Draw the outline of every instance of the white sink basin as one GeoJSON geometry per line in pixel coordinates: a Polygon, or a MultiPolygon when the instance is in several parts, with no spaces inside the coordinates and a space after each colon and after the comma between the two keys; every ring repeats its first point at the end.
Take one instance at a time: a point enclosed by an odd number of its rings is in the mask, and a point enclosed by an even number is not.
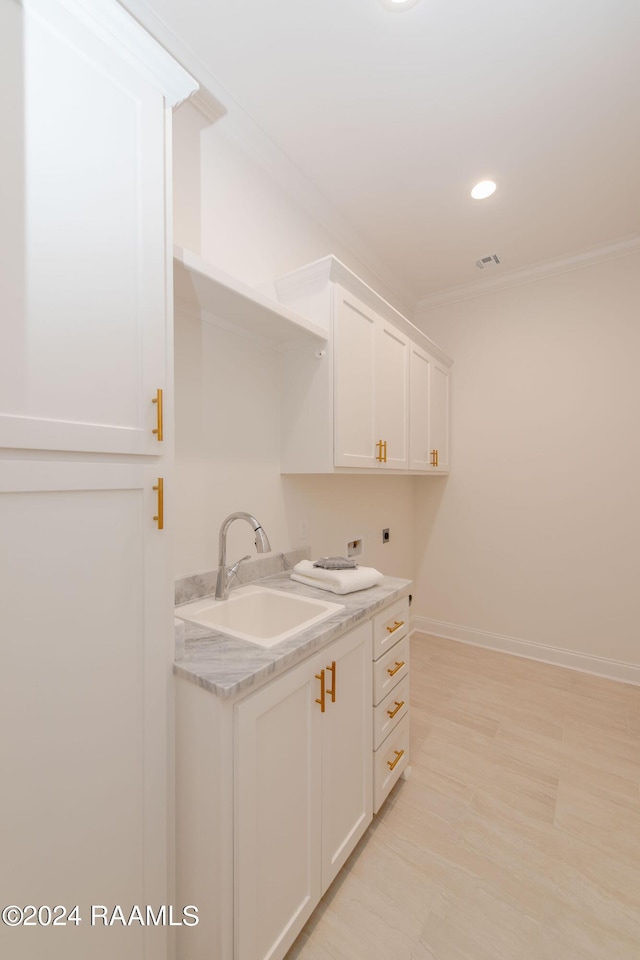
{"type": "Polygon", "coordinates": [[[175,609],[175,617],[205,626],[264,647],[270,647],[344,609],[344,605],[322,600],[318,600],[257,586],[245,586],[232,591],[228,600],[214,600],[207,598],[185,604],[175,609]]]}

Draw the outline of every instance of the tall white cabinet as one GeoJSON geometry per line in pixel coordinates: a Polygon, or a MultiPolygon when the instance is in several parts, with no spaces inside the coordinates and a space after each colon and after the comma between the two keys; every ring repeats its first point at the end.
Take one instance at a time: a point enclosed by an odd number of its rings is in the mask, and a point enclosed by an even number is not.
{"type": "Polygon", "coordinates": [[[169,903],[168,718],[172,650],[171,585],[163,493],[170,498],[172,447],[170,208],[167,193],[171,107],[194,91],[196,84],[114,1],[6,0],[0,7],[0,34],[3,38],[2,88],[12,93],[4,119],[2,166],[3,277],[0,334],[0,604],[3,630],[0,651],[0,732],[2,765],[0,901],[20,905],[79,906],[80,922],[55,927],[0,927],[0,952],[17,960],[41,955],[138,958],[167,956],[167,927],[90,925],[90,906],[169,903]]]}

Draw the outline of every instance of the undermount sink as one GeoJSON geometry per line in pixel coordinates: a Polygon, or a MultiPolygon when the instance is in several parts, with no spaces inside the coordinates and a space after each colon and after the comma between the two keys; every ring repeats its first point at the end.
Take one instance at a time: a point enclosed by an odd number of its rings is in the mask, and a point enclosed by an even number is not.
{"type": "Polygon", "coordinates": [[[314,599],[257,586],[239,587],[232,592],[227,600],[215,600],[207,598],[185,604],[175,609],[175,617],[214,629],[237,638],[265,647],[271,647],[299,632],[326,619],[344,609],[343,605],[327,601],[314,599]]]}

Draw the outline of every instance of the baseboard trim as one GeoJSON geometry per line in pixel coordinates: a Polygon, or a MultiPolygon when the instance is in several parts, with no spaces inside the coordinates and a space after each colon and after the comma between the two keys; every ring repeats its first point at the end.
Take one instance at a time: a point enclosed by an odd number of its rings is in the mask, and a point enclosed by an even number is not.
{"type": "Polygon", "coordinates": [[[547,663],[631,684],[640,685],[640,666],[581,653],[483,631],[423,617],[413,617],[412,622],[412,632],[422,632],[448,639],[547,663]]]}

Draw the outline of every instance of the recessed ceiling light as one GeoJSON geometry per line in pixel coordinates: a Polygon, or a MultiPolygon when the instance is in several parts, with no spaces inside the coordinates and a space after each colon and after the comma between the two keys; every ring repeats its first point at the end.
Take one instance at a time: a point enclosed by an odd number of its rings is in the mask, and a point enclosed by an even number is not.
{"type": "Polygon", "coordinates": [[[419,0],[381,0],[381,2],[388,10],[399,11],[405,10],[415,5],[421,1],[419,0]]]}
{"type": "Polygon", "coordinates": [[[484,199],[492,195],[496,190],[496,183],[489,180],[483,180],[476,184],[471,191],[471,196],[475,199],[484,199]]]}

